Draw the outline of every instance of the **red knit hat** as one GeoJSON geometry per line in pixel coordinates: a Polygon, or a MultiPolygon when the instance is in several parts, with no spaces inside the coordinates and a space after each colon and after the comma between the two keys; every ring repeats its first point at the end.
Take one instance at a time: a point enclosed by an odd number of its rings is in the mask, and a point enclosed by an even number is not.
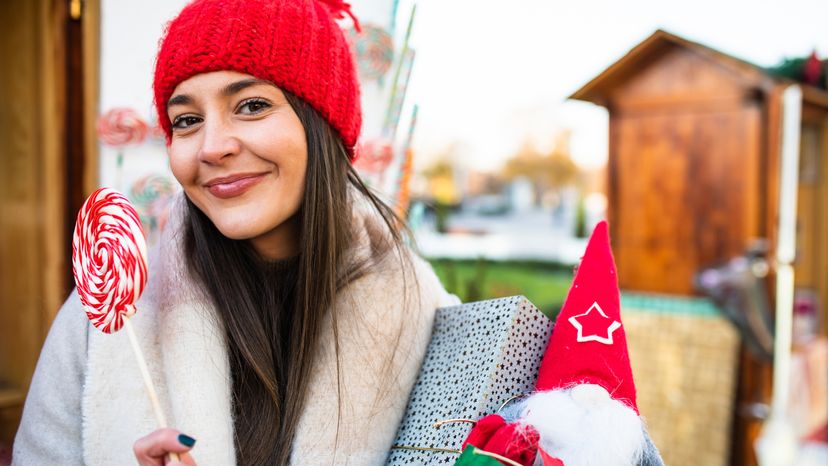
{"type": "Polygon", "coordinates": [[[538,391],[562,389],[581,384],[594,384],[603,387],[613,399],[623,402],[638,413],[635,386],[631,369],[625,334],[620,315],[620,297],[616,268],[610,247],[607,223],[603,220],[595,227],[572,285],[559,315],[540,367],[536,386],[538,391]]]}
{"type": "Polygon", "coordinates": [[[225,70],[242,72],[270,82],[308,102],[338,133],[352,158],[362,123],[359,87],[353,57],[342,31],[335,21],[347,14],[354,20],[355,27],[359,27],[347,4],[340,0],[194,0],[168,26],[158,52],[153,88],[159,120],[169,142],[171,138],[171,123],[167,115],[166,106],[175,86],[196,74],[225,70]]]}

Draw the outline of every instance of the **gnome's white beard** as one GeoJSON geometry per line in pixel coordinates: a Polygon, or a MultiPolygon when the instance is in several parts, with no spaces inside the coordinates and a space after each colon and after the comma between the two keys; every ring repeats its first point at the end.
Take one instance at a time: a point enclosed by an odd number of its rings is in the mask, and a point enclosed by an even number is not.
{"type": "Polygon", "coordinates": [[[559,458],[567,466],[621,466],[636,465],[647,447],[642,420],[633,409],[611,398],[604,388],[597,385],[585,384],[570,388],[533,394],[523,404],[521,422],[532,425],[540,435],[539,446],[553,457],[559,458]]]}

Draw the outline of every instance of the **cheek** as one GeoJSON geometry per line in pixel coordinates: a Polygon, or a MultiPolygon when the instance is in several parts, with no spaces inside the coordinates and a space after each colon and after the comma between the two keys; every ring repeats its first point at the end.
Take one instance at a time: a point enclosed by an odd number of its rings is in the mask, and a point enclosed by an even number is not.
{"type": "Polygon", "coordinates": [[[304,138],[304,133],[299,126],[299,131],[282,131],[278,138],[273,136],[247,139],[247,144],[251,151],[275,166],[280,180],[282,195],[290,199],[292,204],[296,202],[304,196],[308,165],[307,147],[304,138]]]}
{"type": "Polygon", "coordinates": [[[168,160],[170,168],[174,176],[182,186],[186,188],[190,184],[192,183],[195,177],[195,165],[185,156],[180,151],[176,151],[171,147],[168,153],[168,160]]]}
{"type": "Polygon", "coordinates": [[[292,194],[301,199],[304,195],[307,175],[307,161],[306,158],[303,160],[298,160],[293,164],[291,176],[291,182],[292,194]]]}

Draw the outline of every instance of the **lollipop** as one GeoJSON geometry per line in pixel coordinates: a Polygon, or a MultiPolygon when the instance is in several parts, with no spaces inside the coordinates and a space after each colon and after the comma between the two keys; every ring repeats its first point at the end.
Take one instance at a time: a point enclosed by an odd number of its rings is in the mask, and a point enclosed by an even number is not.
{"type": "Polygon", "coordinates": [[[392,64],[394,51],[393,46],[393,39],[390,34],[380,27],[368,24],[363,26],[361,32],[351,28],[348,32],[348,38],[351,42],[356,56],[360,76],[366,80],[376,80],[382,78],[388,71],[392,64]]]}
{"type": "Polygon", "coordinates": [[[144,141],[149,131],[148,125],[136,111],[128,108],[113,108],[99,117],[97,124],[97,129],[100,139],[106,144],[113,147],[120,147],[131,144],[139,144],[144,141]]]}
{"type": "Polygon", "coordinates": [[[73,271],[80,299],[92,324],[105,333],[117,332],[123,325],[124,317],[131,317],[135,312],[134,304],[140,296],[145,286],[147,278],[146,244],[137,212],[125,197],[116,191],[108,188],[101,188],[93,193],[86,201],[78,215],[73,237],[73,271]]]}
{"type": "Polygon", "coordinates": [[[357,152],[358,156],[355,162],[355,166],[361,174],[365,173],[373,175],[379,175],[383,174],[393,160],[393,148],[390,141],[382,139],[369,139],[360,145],[357,152]]]}
{"type": "Polygon", "coordinates": [[[113,108],[99,117],[97,124],[97,132],[101,141],[117,150],[115,187],[123,188],[122,177],[125,147],[129,145],[139,145],[145,140],[150,129],[148,125],[135,110],[127,108],[113,108]]]}
{"type": "MultiPolygon", "coordinates": [[[[136,312],[135,304],[146,285],[148,269],[146,247],[143,231],[137,212],[124,195],[110,188],[100,188],[87,199],[79,212],[73,236],[73,270],[79,297],[87,315],[94,326],[105,333],[111,333],[125,327],[143,377],[157,421],[161,427],[166,427],[166,421],[162,411],[142,353],[129,320],[136,312]]],[[[170,454],[176,460],[178,455],[170,454]]]]}
{"type": "Polygon", "coordinates": [[[156,174],[149,174],[138,179],[133,184],[130,191],[130,197],[136,205],[140,218],[146,229],[147,241],[150,245],[155,237],[154,233],[160,231],[164,226],[169,203],[176,190],[176,186],[167,176],[156,174]]]}

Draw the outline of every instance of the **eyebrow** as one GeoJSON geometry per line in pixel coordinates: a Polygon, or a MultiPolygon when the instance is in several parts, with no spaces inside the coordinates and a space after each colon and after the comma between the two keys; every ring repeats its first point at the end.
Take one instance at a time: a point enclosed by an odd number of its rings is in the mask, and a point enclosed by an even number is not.
{"type": "MultiPolygon", "coordinates": [[[[254,78],[250,78],[230,83],[221,89],[220,94],[226,97],[231,96],[249,87],[259,85],[272,85],[270,82],[254,78]]],[[[185,105],[193,103],[194,99],[189,94],[178,94],[169,99],[167,104],[167,108],[177,105],[185,105]]]]}

